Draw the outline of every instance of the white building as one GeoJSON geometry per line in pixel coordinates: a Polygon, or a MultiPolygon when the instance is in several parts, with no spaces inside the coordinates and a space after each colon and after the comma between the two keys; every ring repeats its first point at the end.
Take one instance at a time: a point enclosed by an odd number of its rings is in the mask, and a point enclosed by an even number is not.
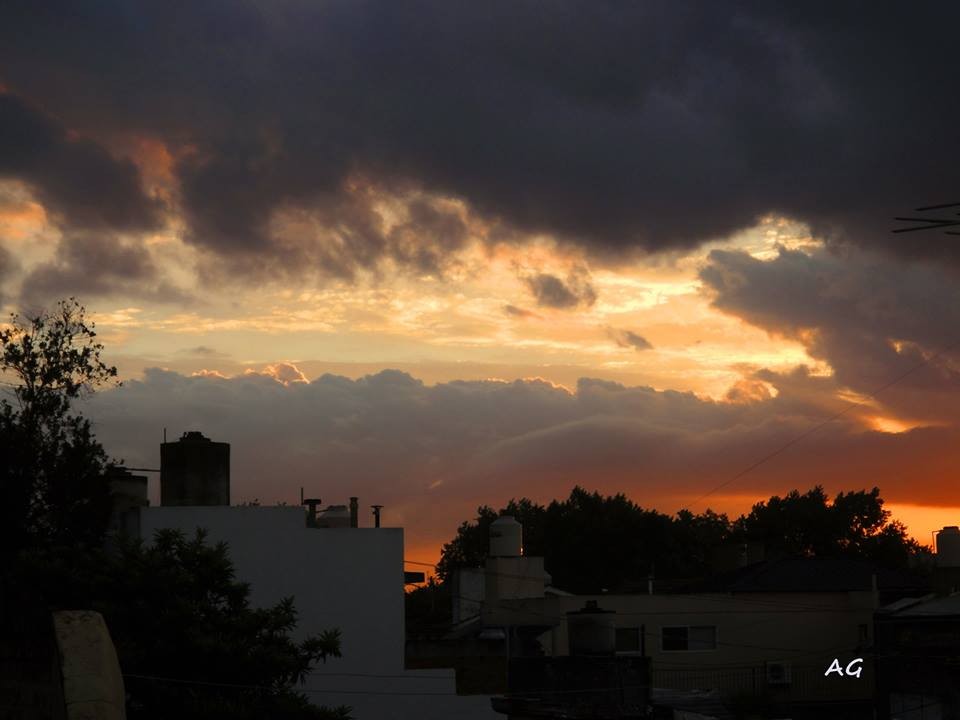
{"type": "Polygon", "coordinates": [[[404,604],[403,530],[399,528],[307,527],[307,512],[301,507],[178,506],[141,508],[140,536],[149,540],[157,529],[172,528],[191,534],[199,527],[207,529],[209,542],[226,541],[238,578],[251,584],[251,603],[256,606],[273,605],[286,596],[293,596],[299,616],[296,639],[332,628],[340,629],[342,657],[317,666],[302,690],[318,705],[350,705],[357,720],[410,720],[487,719],[501,717],[492,711],[489,696],[456,697],[453,670],[404,670],[405,621],[404,604]]]}

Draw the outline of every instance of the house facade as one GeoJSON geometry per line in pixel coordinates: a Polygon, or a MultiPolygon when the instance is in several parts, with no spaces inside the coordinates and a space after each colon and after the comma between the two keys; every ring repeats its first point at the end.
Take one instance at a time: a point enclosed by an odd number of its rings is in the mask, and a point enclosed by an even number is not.
{"type": "Polygon", "coordinates": [[[250,584],[252,605],[269,606],[288,596],[294,597],[299,619],[293,637],[302,638],[332,628],[340,629],[342,657],[316,666],[301,690],[318,704],[351,706],[356,720],[394,719],[398,720],[462,718],[479,720],[494,717],[488,697],[457,697],[452,670],[404,670],[405,617],[404,608],[403,533],[402,528],[309,527],[304,507],[163,506],[141,508],[140,525],[142,537],[149,540],[158,529],[175,529],[191,535],[198,527],[207,530],[209,542],[226,542],[238,579],[250,584]]]}
{"type": "Polygon", "coordinates": [[[574,595],[552,587],[541,558],[493,556],[482,568],[464,568],[454,587],[454,617],[459,621],[451,630],[464,656],[473,656],[474,662],[457,666],[482,679],[496,675],[497,685],[473,684],[472,692],[513,687],[507,672],[516,658],[556,658],[571,655],[571,620],[590,603],[610,614],[615,656],[647,658],[652,703],[665,697],[673,707],[684,708],[684,696],[710,694],[714,705],[797,718],[820,717],[873,718],[877,678],[874,647],[874,613],[893,598],[924,593],[915,578],[850,558],[792,558],[754,562],[668,592],[659,592],[652,581],[643,593],[574,595]],[[485,652],[489,661],[484,675],[472,666],[484,667],[479,655],[485,652]]]}

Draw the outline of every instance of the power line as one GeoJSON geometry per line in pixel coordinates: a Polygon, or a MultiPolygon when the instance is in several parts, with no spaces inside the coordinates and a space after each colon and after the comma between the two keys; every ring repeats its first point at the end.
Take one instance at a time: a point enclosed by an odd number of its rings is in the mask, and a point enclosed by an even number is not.
{"type": "Polygon", "coordinates": [[[847,407],[810,428],[748,466],[727,480],[721,483],[696,499],[689,505],[694,506],[714,493],[726,487],[755,469],[816,432],[832,422],[842,417],[852,410],[865,404],[867,399],[876,399],[876,395],[898,383],[910,375],[958,346],[960,342],[954,342],[931,355],[924,358],[919,362],[866,395],[864,399],[859,401],[850,403],[847,407]]]}

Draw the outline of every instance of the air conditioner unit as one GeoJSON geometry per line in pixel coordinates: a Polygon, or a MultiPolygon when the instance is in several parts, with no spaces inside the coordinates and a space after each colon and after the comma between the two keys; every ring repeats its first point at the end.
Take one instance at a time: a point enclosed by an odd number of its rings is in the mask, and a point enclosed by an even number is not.
{"type": "Polygon", "coordinates": [[[783,686],[791,684],[791,667],[790,663],[782,662],[768,662],[766,665],[766,676],[767,684],[773,686],[783,686]]]}

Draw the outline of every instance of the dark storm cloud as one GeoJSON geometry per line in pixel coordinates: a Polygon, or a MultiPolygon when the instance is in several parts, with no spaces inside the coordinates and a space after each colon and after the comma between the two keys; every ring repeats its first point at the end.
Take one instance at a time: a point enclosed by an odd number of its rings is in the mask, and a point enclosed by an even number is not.
{"type": "MultiPolygon", "coordinates": [[[[190,147],[177,166],[191,241],[225,254],[275,252],[267,225],[276,208],[320,206],[336,214],[348,177],[398,191],[414,187],[465,199],[479,215],[523,231],[550,233],[614,259],[624,250],[680,248],[748,226],[760,215],[778,211],[808,222],[823,236],[889,246],[905,253],[960,257],[950,237],[934,232],[892,236],[892,217],[919,205],[958,200],[959,176],[949,159],[959,155],[960,67],[953,52],[960,7],[954,3],[899,4],[753,3],[593,3],[291,2],[122,3],[6,3],[0,17],[0,59],[4,81],[82,130],[155,134],[176,149],[190,147]]],[[[304,258],[294,252],[284,258],[295,266],[304,258]]],[[[413,263],[433,263],[412,253],[413,263]]]]}
{"type": "Polygon", "coordinates": [[[557,309],[570,309],[581,305],[590,306],[596,301],[596,293],[585,272],[581,271],[573,271],[565,281],[551,274],[541,273],[525,278],[524,280],[539,306],[557,309]]]}
{"type": "Polygon", "coordinates": [[[632,348],[636,350],[645,350],[652,349],[653,345],[645,338],[638,334],[629,330],[613,328],[608,328],[608,333],[613,340],[619,347],[626,348],[632,348]]]}
{"type": "Polygon", "coordinates": [[[187,299],[185,294],[162,279],[144,247],[107,234],[90,232],[66,234],[59,242],[55,259],[35,268],[24,279],[20,294],[21,301],[32,307],[44,306],[60,297],[71,296],[87,297],[112,295],[117,293],[162,302],[179,302],[187,299]]]}
{"type": "Polygon", "coordinates": [[[178,354],[193,356],[197,358],[214,359],[220,359],[229,358],[228,354],[207,346],[201,345],[179,350],[178,354]]]}
{"type": "MultiPolygon", "coordinates": [[[[459,213],[444,208],[432,200],[421,196],[407,198],[403,208],[404,216],[389,225],[367,197],[346,193],[341,195],[318,197],[310,207],[284,206],[281,214],[270,219],[265,216],[259,220],[264,226],[243,227],[245,242],[231,245],[229,235],[205,234],[207,238],[219,237],[222,262],[208,263],[201,271],[212,278],[229,274],[287,276],[298,273],[309,267],[317,268],[334,277],[351,280],[361,271],[377,271],[382,260],[389,259],[401,267],[418,273],[443,277],[455,260],[452,253],[464,246],[467,238],[466,224],[459,213]]],[[[199,238],[195,227],[190,237],[199,238]]]]}
{"type": "Polygon", "coordinates": [[[503,306],[503,311],[508,315],[525,319],[532,318],[541,318],[541,316],[530,310],[512,305],[513,304],[507,304],[503,306]]]}
{"type": "Polygon", "coordinates": [[[567,308],[576,306],[579,302],[579,297],[558,278],[549,274],[539,274],[526,279],[526,281],[539,306],[558,308],[567,308]]]}
{"type": "Polygon", "coordinates": [[[846,256],[822,249],[809,253],[781,249],[776,258],[764,262],[743,252],[713,251],[700,275],[715,307],[772,333],[802,341],[810,355],[829,364],[838,385],[865,394],[875,393],[880,402],[908,418],[958,422],[960,401],[960,293],[954,273],[930,263],[901,263],[883,253],[855,251],[846,256]]]}
{"type": "Polygon", "coordinates": [[[467,236],[467,229],[462,219],[456,214],[440,210],[421,199],[410,204],[408,208],[409,218],[406,223],[392,229],[389,238],[393,256],[405,264],[411,265],[424,273],[440,273],[445,265],[447,257],[464,246],[467,236]]]}
{"type": "Polygon", "coordinates": [[[159,205],[144,194],[137,168],[129,161],[115,159],[101,146],[90,140],[72,137],[59,122],[26,104],[23,100],[8,93],[0,93],[0,178],[14,178],[28,183],[49,213],[62,216],[71,227],[141,231],[156,227],[159,219],[159,205]]]}

